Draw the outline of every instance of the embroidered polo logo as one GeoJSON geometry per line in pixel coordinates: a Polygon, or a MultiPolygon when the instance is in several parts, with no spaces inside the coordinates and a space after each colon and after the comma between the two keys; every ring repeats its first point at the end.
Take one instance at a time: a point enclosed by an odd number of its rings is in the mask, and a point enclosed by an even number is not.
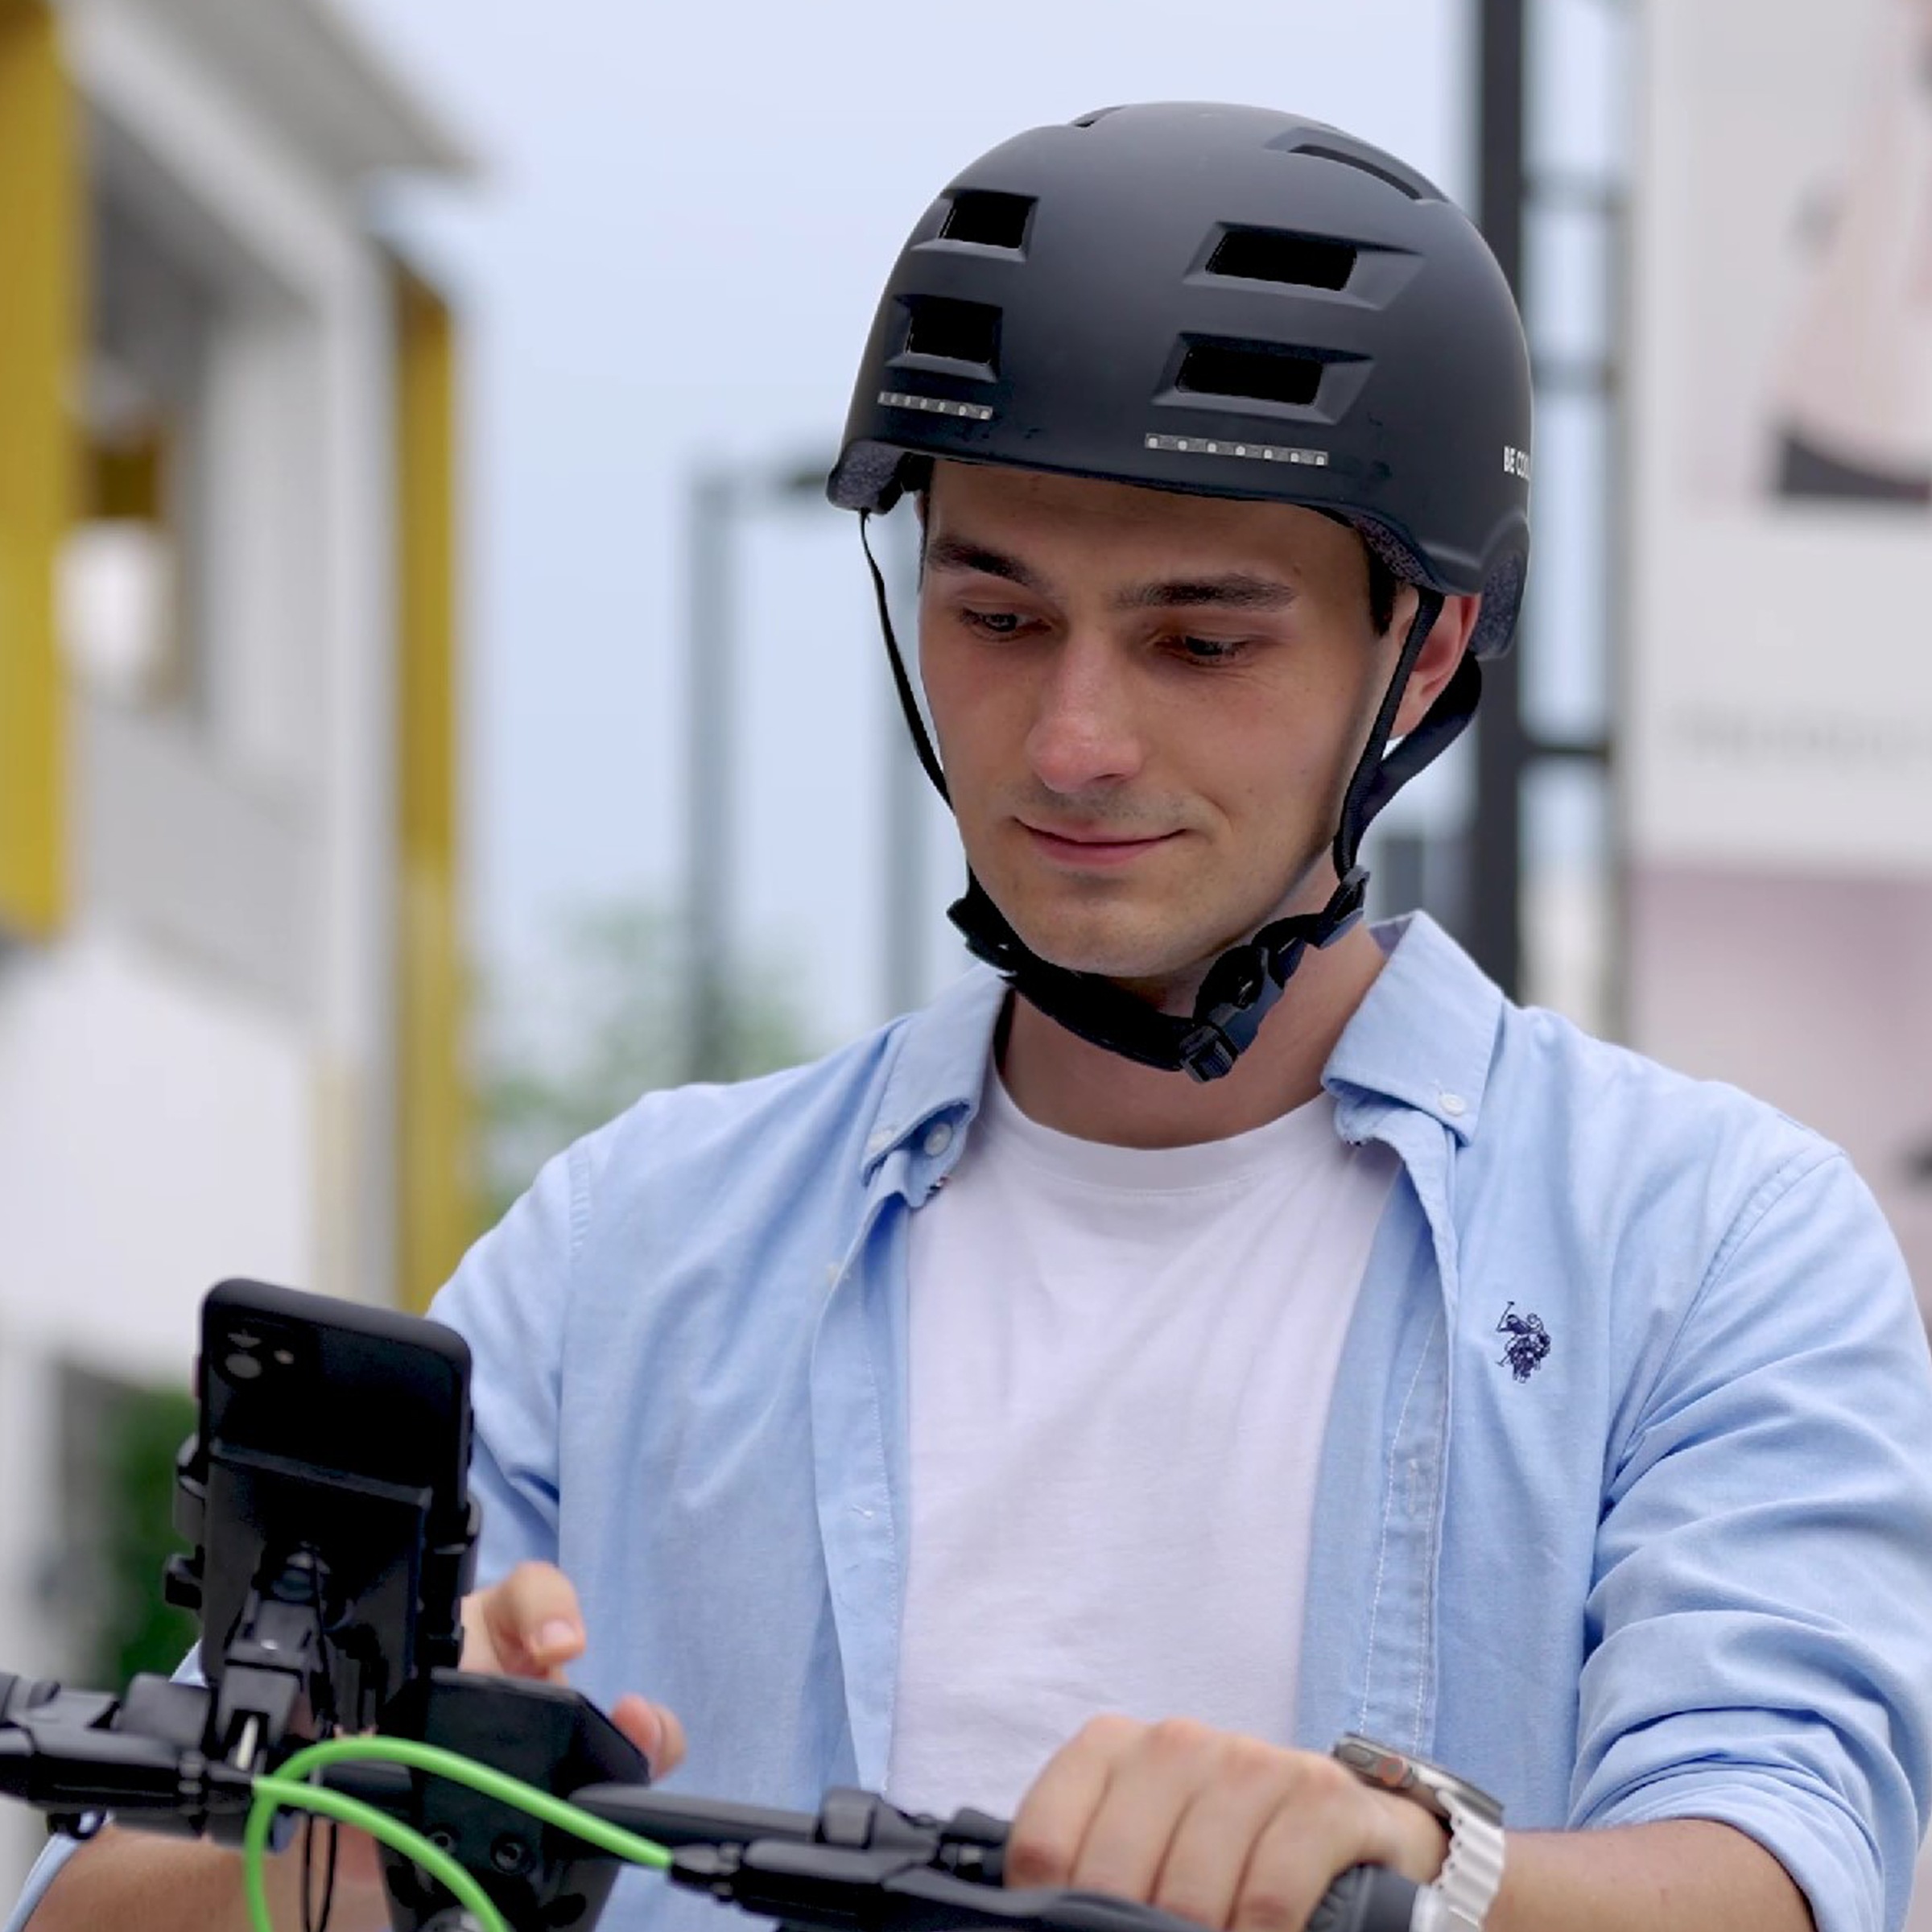
{"type": "Polygon", "coordinates": [[[1496,1325],[1496,1332],[1510,1337],[1497,1365],[1509,1365],[1517,1382],[1525,1382],[1548,1356],[1553,1344],[1542,1319],[1534,1314],[1517,1315],[1513,1299],[1510,1300],[1496,1325]]]}

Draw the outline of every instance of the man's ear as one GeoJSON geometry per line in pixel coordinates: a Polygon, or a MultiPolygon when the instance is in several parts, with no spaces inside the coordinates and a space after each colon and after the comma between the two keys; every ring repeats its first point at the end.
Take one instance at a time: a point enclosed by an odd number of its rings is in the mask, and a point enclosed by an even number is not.
{"type": "MultiPolygon", "coordinates": [[[[1474,631],[1482,600],[1479,595],[1448,597],[1416,659],[1397,712],[1392,737],[1403,737],[1416,727],[1460,663],[1474,631]]],[[[1405,625],[1412,621],[1413,605],[1405,598],[1406,608],[1399,613],[1394,631],[1406,635],[1405,625]]]]}

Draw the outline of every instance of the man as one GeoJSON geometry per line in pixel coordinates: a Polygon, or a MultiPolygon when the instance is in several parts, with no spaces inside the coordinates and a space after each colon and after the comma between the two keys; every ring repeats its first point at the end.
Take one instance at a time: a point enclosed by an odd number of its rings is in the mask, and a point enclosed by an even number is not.
{"type": "MultiPolygon", "coordinates": [[[[1881,1219],[1836,1150],[1732,1091],[1690,1084],[1504,998],[1428,921],[1366,931],[1356,845],[1373,812],[1468,720],[1479,656],[1508,643],[1527,559],[1528,359],[1510,297],[1480,238],[1427,182],[1341,132],[1257,109],[1133,107],[1018,137],[966,171],[914,231],[881,305],[832,493],[868,514],[910,492],[924,522],[919,656],[938,749],[901,673],[909,717],[957,813],[973,883],[956,916],[997,968],[821,1064],[738,1088],[655,1095],[552,1163],[438,1303],[474,1347],[486,1586],[469,1605],[473,1664],[574,1678],[697,1790],[799,1805],[831,1782],[878,1784],[909,1805],[1017,1809],[1012,1876],[1115,1889],[1213,1925],[1293,1932],[1338,1872],[1369,1860],[1438,1886],[1459,1923],[1504,1932],[1849,1932],[1899,1922],[1932,1777],[1932,1388],[1909,1283],[1881,1219]],[[1417,1794],[1373,1788],[1328,1751],[1344,1732],[1379,1740],[1355,1762],[1414,1765],[1417,1794]]],[[[73,1861],[34,1926],[238,1924],[226,1855],[114,1835],[73,1861]]],[[[711,1909],[627,1878],[609,1923],[698,1927],[711,1909]]]]}

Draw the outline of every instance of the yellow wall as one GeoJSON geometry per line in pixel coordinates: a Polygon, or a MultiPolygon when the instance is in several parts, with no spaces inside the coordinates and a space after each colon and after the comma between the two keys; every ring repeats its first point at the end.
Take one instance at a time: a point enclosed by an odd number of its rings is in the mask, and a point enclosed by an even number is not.
{"type": "Polygon", "coordinates": [[[400,683],[398,719],[399,909],[398,1280],[404,1305],[419,1310],[447,1278],[475,1231],[470,1087],[465,1053],[466,989],[459,889],[460,738],[456,601],[454,328],[447,305],[420,279],[398,268],[397,458],[400,683]]]}
{"type": "Polygon", "coordinates": [[[64,908],[64,704],[54,600],[56,560],[73,509],[77,464],[68,403],[81,320],[81,190],[74,108],[50,11],[41,0],[0,0],[0,931],[45,938],[58,927],[64,908]]]}

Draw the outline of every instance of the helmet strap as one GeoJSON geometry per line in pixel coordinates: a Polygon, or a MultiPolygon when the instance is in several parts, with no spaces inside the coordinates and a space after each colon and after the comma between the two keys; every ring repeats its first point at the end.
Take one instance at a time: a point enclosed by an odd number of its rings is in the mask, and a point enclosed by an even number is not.
{"type": "MultiPolygon", "coordinates": [[[[1326,948],[1358,923],[1364,909],[1368,873],[1357,863],[1360,839],[1394,793],[1447,748],[1472,717],[1480,689],[1480,669],[1467,653],[1425,716],[1390,754],[1384,756],[1409,676],[1444,605],[1440,593],[1421,586],[1418,605],[1364,749],[1349,781],[1331,852],[1338,885],[1321,910],[1274,921],[1216,958],[1203,981],[1191,1017],[1163,1013],[1104,976],[1055,966],[1029,950],[969,869],[966,891],[947,913],[974,955],[993,966],[1032,1004],[1076,1036],[1139,1063],[1207,1081],[1225,1075],[1250,1044],[1310,947],[1326,948]]],[[[923,768],[941,798],[950,805],[949,792],[893,630],[884,579],[871,551],[863,511],[860,528],[896,687],[923,768]]]]}
{"type": "Polygon", "coordinates": [[[950,807],[950,795],[939,757],[933,745],[911,680],[902,660],[891,618],[886,584],[869,543],[869,523],[871,511],[861,510],[859,514],[861,543],[873,585],[881,630],[900,704],[924,773],[943,802],[950,807]]]}

